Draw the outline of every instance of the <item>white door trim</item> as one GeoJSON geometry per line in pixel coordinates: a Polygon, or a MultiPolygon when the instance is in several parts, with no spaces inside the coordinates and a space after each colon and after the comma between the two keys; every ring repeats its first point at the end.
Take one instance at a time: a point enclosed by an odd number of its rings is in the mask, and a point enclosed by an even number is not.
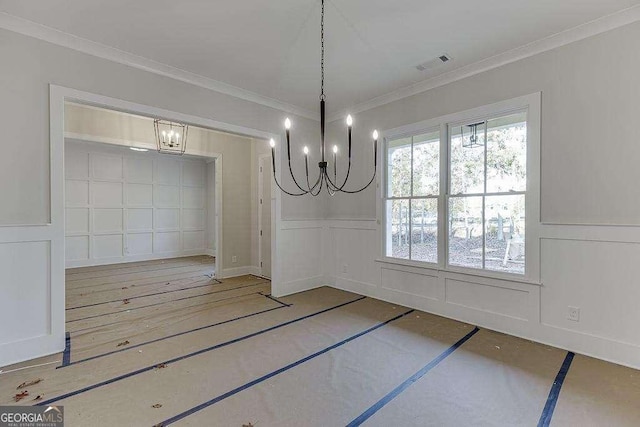
{"type": "MultiPolygon", "coordinates": [[[[271,155],[267,154],[258,155],[258,232],[258,258],[260,274],[263,277],[271,278],[264,274],[262,246],[263,235],[261,231],[263,230],[262,217],[263,210],[266,205],[271,211],[271,218],[273,218],[272,200],[274,192],[273,185],[270,186],[271,193],[266,198],[263,192],[263,182],[262,167],[268,167],[271,155]],[[267,160],[264,166],[262,162],[267,160]]],[[[273,257],[273,250],[272,253],[272,259],[273,257]]]]}

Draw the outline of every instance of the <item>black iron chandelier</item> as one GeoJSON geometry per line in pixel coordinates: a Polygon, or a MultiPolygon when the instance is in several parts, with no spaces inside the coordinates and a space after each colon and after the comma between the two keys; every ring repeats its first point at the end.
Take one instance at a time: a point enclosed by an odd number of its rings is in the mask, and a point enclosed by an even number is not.
{"type": "Polygon", "coordinates": [[[293,196],[301,196],[309,194],[317,197],[325,186],[328,193],[332,195],[338,192],[353,194],[358,193],[368,188],[375,179],[377,166],[377,148],[378,132],[374,130],[373,135],[373,167],[373,176],[365,186],[356,190],[349,190],[345,188],[350,175],[352,152],[352,129],[353,121],[350,115],[346,119],[348,134],[348,165],[346,175],[342,183],[338,183],[337,170],[337,159],[338,147],[333,145],[333,179],[328,171],[328,163],[325,156],[325,108],[324,77],[324,0],[321,0],[321,81],[320,110],[321,118],[320,122],[321,132],[320,146],[321,160],[318,164],[319,168],[319,176],[312,186],[309,177],[309,149],[306,145],[303,149],[305,162],[306,186],[304,181],[301,185],[292,172],[291,159],[290,136],[291,122],[288,117],[285,122],[288,167],[293,181],[298,190],[291,191],[285,190],[278,181],[276,170],[275,141],[270,139],[272,159],[272,165],[275,182],[283,193],[293,196]]]}

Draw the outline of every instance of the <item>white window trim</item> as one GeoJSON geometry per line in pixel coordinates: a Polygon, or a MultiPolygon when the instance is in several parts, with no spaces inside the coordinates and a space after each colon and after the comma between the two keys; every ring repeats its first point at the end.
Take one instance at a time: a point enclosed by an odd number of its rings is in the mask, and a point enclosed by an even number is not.
{"type": "MultiPolygon", "coordinates": [[[[412,141],[411,173],[412,177],[411,190],[411,196],[399,196],[395,199],[402,200],[408,200],[410,206],[413,200],[422,199],[434,199],[438,201],[438,218],[440,218],[440,211],[441,201],[443,194],[443,177],[440,173],[439,187],[437,196],[412,196],[413,192],[413,143],[412,141]]],[[[387,138],[383,137],[383,166],[385,174],[383,176],[383,187],[381,190],[381,196],[383,200],[383,208],[385,211],[382,216],[383,218],[383,224],[386,228],[386,207],[385,202],[395,198],[387,196],[388,187],[386,181],[386,173],[388,170],[388,149],[387,138]]],[[[439,167],[441,171],[442,165],[442,125],[439,123],[434,126],[422,128],[415,132],[396,135],[393,136],[393,140],[405,137],[412,137],[418,134],[439,132],[440,137],[439,144],[441,161],[439,167]]],[[[409,259],[395,258],[386,256],[388,243],[386,229],[385,227],[383,242],[384,248],[382,253],[385,258],[392,260],[398,260],[425,266],[437,267],[439,262],[435,263],[428,261],[418,261],[409,259]]],[[[439,236],[441,226],[440,221],[438,221],[438,234],[439,236]]],[[[438,239],[438,258],[440,255],[440,243],[438,239]]],[[[411,258],[411,245],[408,253],[411,258]]]]}
{"type": "Polygon", "coordinates": [[[377,261],[381,262],[433,270],[529,283],[539,284],[540,278],[540,147],[541,124],[541,92],[531,94],[463,111],[383,131],[381,135],[384,149],[379,150],[379,171],[377,207],[378,232],[380,245],[379,249],[380,257],[377,261]],[[527,237],[525,241],[526,262],[524,275],[448,265],[446,239],[441,237],[447,235],[447,209],[449,162],[449,124],[525,109],[527,110],[527,184],[525,204],[525,220],[527,237]],[[440,128],[440,171],[447,171],[440,174],[440,193],[438,197],[438,262],[434,263],[389,257],[386,254],[387,239],[386,226],[386,207],[387,141],[433,129],[440,128]]]}

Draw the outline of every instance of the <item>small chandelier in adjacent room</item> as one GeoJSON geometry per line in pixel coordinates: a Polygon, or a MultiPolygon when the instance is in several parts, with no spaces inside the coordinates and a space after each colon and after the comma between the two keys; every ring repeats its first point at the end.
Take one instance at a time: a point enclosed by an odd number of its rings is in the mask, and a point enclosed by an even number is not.
{"type": "Polygon", "coordinates": [[[157,146],[157,150],[159,153],[168,154],[183,155],[186,149],[188,129],[188,125],[167,121],[159,119],[155,119],[154,122],[157,146]]]}
{"type": "Polygon", "coordinates": [[[487,122],[483,121],[467,125],[461,125],[461,133],[462,147],[467,148],[472,148],[481,147],[485,145],[487,134],[487,122]],[[468,135],[465,139],[465,128],[468,128],[468,135]],[[480,133],[477,131],[480,126],[480,133]]]}
{"type": "Polygon", "coordinates": [[[353,194],[365,190],[375,180],[377,165],[377,148],[378,132],[373,130],[373,173],[369,182],[361,188],[352,190],[345,188],[351,172],[352,148],[352,129],[353,121],[350,115],[346,118],[348,143],[348,164],[344,180],[338,180],[337,173],[338,146],[334,145],[332,150],[333,154],[333,173],[329,172],[328,163],[325,154],[325,108],[324,75],[324,21],[325,9],[324,0],[321,0],[321,60],[320,64],[321,78],[320,103],[320,147],[321,160],[318,164],[319,172],[317,179],[310,181],[309,172],[309,149],[306,145],[303,149],[305,166],[305,181],[298,181],[293,173],[291,163],[290,132],[292,122],[287,118],[285,122],[288,166],[293,182],[297,188],[292,191],[285,190],[278,181],[276,170],[275,140],[271,139],[272,165],[275,183],[284,193],[293,196],[301,196],[309,194],[317,197],[325,186],[328,193],[332,195],[338,192],[353,194]]]}

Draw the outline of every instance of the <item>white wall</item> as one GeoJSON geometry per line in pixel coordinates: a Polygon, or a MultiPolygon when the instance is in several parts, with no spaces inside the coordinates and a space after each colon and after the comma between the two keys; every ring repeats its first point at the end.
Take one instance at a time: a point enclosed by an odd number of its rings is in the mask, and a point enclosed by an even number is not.
{"type": "MultiPolygon", "coordinates": [[[[0,272],[0,294],[9,297],[0,299],[0,366],[62,350],[64,345],[64,261],[62,211],[62,191],[54,190],[64,183],[63,171],[51,168],[51,164],[62,164],[61,153],[50,149],[51,137],[62,138],[62,112],[50,130],[49,105],[50,85],[55,85],[166,111],[277,135],[281,135],[284,118],[289,115],[279,110],[94,56],[0,28],[0,55],[3,59],[0,69],[0,116],[8,125],[3,127],[3,137],[13,142],[7,145],[0,159],[0,253],[4,254],[0,272]],[[17,324],[12,320],[21,317],[21,313],[37,313],[17,324]]],[[[283,197],[276,207],[277,217],[295,221],[317,218],[322,209],[322,201],[318,199],[283,197]]],[[[311,140],[319,134],[317,121],[291,115],[297,136],[293,148],[298,151],[305,140],[311,140]]],[[[297,291],[303,288],[289,285],[280,290],[278,272],[284,267],[276,262],[274,294],[297,291]]],[[[227,242],[224,249],[245,250],[227,242]]],[[[246,248],[246,258],[250,260],[249,242],[246,248]]],[[[307,278],[297,276],[294,281],[307,278]]]]}
{"type": "MultiPolygon", "coordinates": [[[[337,195],[328,201],[327,210],[325,256],[327,281],[338,287],[381,298],[624,364],[640,368],[640,337],[637,333],[640,265],[636,260],[640,254],[640,199],[635,196],[640,150],[636,135],[640,106],[640,48],[640,23],[635,23],[354,115],[354,158],[368,160],[370,151],[369,129],[385,130],[536,92],[542,92],[541,161],[541,213],[536,220],[540,227],[541,285],[490,279],[378,262],[381,237],[376,215],[376,187],[356,196],[337,195]],[[567,320],[568,306],[580,307],[580,322],[567,320]]],[[[329,139],[343,141],[345,131],[343,122],[333,122],[329,139]]],[[[354,166],[355,179],[364,182],[366,165],[360,162],[360,168],[354,166]]]]}
{"type": "MultiPolygon", "coordinates": [[[[5,60],[0,70],[0,116],[9,124],[4,137],[20,142],[7,147],[5,162],[11,162],[0,166],[0,190],[6,203],[0,205],[0,225],[41,224],[49,222],[49,147],[48,84],[54,84],[120,99],[277,134],[282,134],[284,117],[290,116],[295,124],[296,134],[302,139],[310,139],[319,133],[317,122],[247,101],[82,53],[0,28],[0,53],[5,60]],[[17,181],[21,185],[9,185],[17,181]]],[[[316,200],[284,197],[283,202],[283,219],[315,218],[321,204],[316,200]]],[[[294,148],[303,144],[298,138],[294,148]]]]}
{"type": "Polygon", "coordinates": [[[104,144],[84,143],[67,140],[65,151],[66,176],[65,205],[66,267],[74,267],[202,254],[206,252],[207,213],[206,204],[207,194],[206,165],[205,160],[163,155],[152,152],[135,152],[123,147],[108,146],[104,144]]]}

